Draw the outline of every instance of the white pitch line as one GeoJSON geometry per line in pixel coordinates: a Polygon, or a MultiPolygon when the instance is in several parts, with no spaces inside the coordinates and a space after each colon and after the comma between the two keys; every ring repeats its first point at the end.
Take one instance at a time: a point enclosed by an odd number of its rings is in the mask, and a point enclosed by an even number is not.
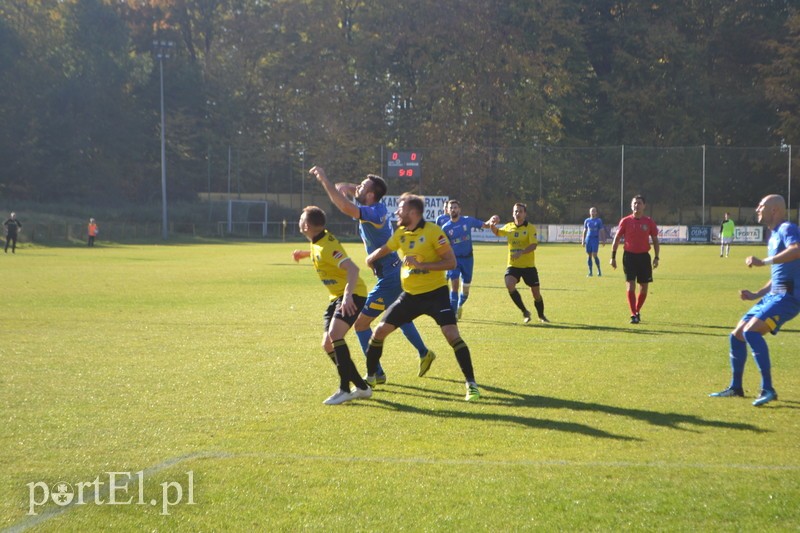
{"type": "MultiPolygon", "coordinates": [[[[58,507],[51,507],[36,515],[29,516],[16,524],[4,530],[3,533],[20,533],[32,527],[39,525],[68,511],[76,504],[74,502],[66,505],[58,507]]],[[[199,453],[185,455],[171,458],[152,466],[148,467],[143,470],[143,477],[154,474],[180,463],[194,459],[217,458],[223,458],[229,456],[223,452],[197,452],[199,453]]],[[[98,492],[95,496],[103,499],[109,495],[110,486],[98,492]]],[[[138,482],[138,476],[133,476],[128,479],[127,486],[135,488],[138,482]]]]}
{"type": "MultiPolygon", "coordinates": [[[[405,458],[393,457],[346,457],[292,454],[281,454],[254,452],[235,453],[217,452],[198,452],[198,453],[175,457],[144,469],[144,476],[153,474],[180,463],[196,459],[223,459],[258,458],[279,461],[326,462],[401,464],[507,467],[525,467],[616,468],[720,470],[761,471],[800,471],[800,465],[769,465],[724,463],[720,464],[702,463],[677,463],[658,461],[652,462],[608,461],[533,460],[437,459],[414,457],[405,458]]],[[[4,533],[20,533],[30,528],[41,524],[70,510],[75,504],[70,504],[62,507],[49,508],[40,514],[29,517],[5,530],[4,533]]],[[[138,478],[134,476],[129,481],[135,488],[138,478]]],[[[99,497],[106,497],[109,490],[103,490],[99,497]]]]}
{"type": "Polygon", "coordinates": [[[712,470],[717,469],[732,470],[777,471],[800,471],[800,465],[723,464],[697,463],[648,462],[608,461],[590,461],[586,462],[565,460],[504,460],[464,459],[448,459],[377,457],[345,457],[287,454],[254,453],[230,454],[222,458],[256,457],[278,460],[315,461],[337,462],[398,464],[453,465],[478,466],[536,466],[543,467],[552,466],[575,467],[649,468],[658,469],[693,469],[712,470]]]}

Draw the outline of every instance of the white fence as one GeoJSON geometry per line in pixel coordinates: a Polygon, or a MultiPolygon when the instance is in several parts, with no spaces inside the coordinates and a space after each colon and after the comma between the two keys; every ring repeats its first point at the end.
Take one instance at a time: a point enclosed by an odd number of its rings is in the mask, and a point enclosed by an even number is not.
{"type": "MultiPolygon", "coordinates": [[[[702,243],[719,242],[719,226],[712,226],[665,225],[658,228],[659,243],[702,243]]],[[[539,242],[566,243],[580,243],[583,232],[583,225],[536,224],[539,242]]],[[[740,243],[756,244],[764,242],[764,228],[760,226],[738,226],[736,230],[734,241],[740,243]]],[[[473,230],[472,239],[477,242],[505,242],[505,238],[495,237],[489,229],[473,230]]],[[[607,228],[607,241],[611,242],[616,232],[616,227],[607,228]]]]}

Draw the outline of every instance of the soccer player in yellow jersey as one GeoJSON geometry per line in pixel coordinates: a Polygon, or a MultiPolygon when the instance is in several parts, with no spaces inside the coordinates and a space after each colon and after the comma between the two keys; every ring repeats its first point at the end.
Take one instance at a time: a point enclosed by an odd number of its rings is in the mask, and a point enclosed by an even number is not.
{"type": "Polygon", "coordinates": [[[422,197],[406,193],[400,197],[396,213],[399,225],[396,231],[383,246],[369,254],[366,260],[370,267],[381,258],[393,251],[402,250],[403,262],[401,277],[403,292],[384,313],[382,320],[373,333],[367,352],[367,383],[371,385],[375,380],[385,338],[398,327],[423,315],[431,316],[436,322],[453,350],[466,381],[466,401],[477,400],[481,396],[475,380],[469,348],[461,338],[456,322],[455,314],[450,304],[445,272],[456,267],[456,257],[445,234],[439,226],[423,219],[424,201],[422,197]]]}
{"type": "Polygon", "coordinates": [[[335,364],[340,378],[340,388],[322,403],[329,405],[337,405],[354,399],[371,397],[373,391],[360,376],[352,359],[344,337],[355,321],[364,305],[367,294],[366,285],[360,277],[358,268],[347,255],[338,239],[325,229],[326,216],[323,210],[315,206],[307,206],[302,212],[299,222],[300,231],[311,243],[310,250],[293,250],[292,257],[296,262],[303,258],[311,257],[317,273],[330,294],[330,303],[324,315],[324,332],[322,342],[322,347],[335,364]],[[355,389],[350,389],[351,382],[355,385],[355,389]]]}
{"type": "MultiPolygon", "coordinates": [[[[544,303],[540,291],[540,283],[537,269],[535,265],[535,253],[538,243],[536,227],[527,221],[527,206],[522,203],[516,203],[512,209],[513,222],[509,222],[499,229],[495,224],[490,224],[490,228],[495,235],[507,238],[509,251],[508,260],[508,265],[505,275],[505,284],[512,300],[522,312],[525,324],[531,321],[531,314],[524,304],[516,286],[521,279],[530,287],[534,300],[534,305],[541,322],[549,322],[544,313],[544,303]]],[[[492,221],[497,220],[493,217],[492,221]]]]}

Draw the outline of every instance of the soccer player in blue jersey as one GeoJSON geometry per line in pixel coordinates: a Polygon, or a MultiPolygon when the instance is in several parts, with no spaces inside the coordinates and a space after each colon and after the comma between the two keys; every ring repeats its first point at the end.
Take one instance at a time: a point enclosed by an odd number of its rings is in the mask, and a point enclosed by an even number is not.
{"type": "Polygon", "coordinates": [[[449,201],[444,204],[444,213],[440,215],[436,218],[436,225],[442,226],[450,220],[449,207],[449,201]]]}
{"type": "Polygon", "coordinates": [[[596,207],[591,207],[589,211],[589,218],[585,219],[584,224],[584,229],[582,237],[582,243],[585,247],[587,255],[588,273],[588,277],[593,276],[593,268],[592,263],[593,259],[597,268],[598,276],[602,276],[599,259],[597,255],[601,238],[604,231],[604,226],[601,218],[598,217],[596,207]]]}
{"type": "MultiPolygon", "coordinates": [[[[382,247],[393,234],[386,206],[380,201],[387,192],[386,182],[380,176],[369,174],[360,184],[338,183],[334,186],[327,177],[323,168],[315,165],[309,172],[320,182],[331,200],[341,212],[359,221],[359,231],[368,254],[382,247]],[[357,204],[351,203],[349,196],[356,200],[357,204]]],[[[372,335],[371,322],[394,302],[402,291],[400,273],[402,262],[397,254],[393,252],[375,263],[372,269],[378,281],[368,295],[367,301],[353,327],[365,355],[367,351],[369,340],[372,335]]],[[[400,326],[401,331],[419,353],[419,378],[426,374],[436,356],[433,351],[428,349],[412,321],[400,326]]],[[[385,384],[387,375],[380,366],[377,373],[377,384],[385,384]]]]}
{"type": "Polygon", "coordinates": [[[778,398],[772,382],[769,350],[764,337],[767,333],[775,335],[784,324],[800,313],[800,231],[797,225],[787,220],[785,199],[778,195],[770,195],[762,199],[756,209],[759,221],[772,230],[768,244],[768,257],[762,260],[753,256],[748,257],[745,262],[749,267],[771,265],[771,279],[757,292],[740,290],[741,300],[761,299],[742,318],[730,336],[730,362],[732,370],[732,381],[727,389],[709,395],[713,397],[744,397],[742,378],[747,357],[747,346],[749,345],[754,359],[761,373],[761,393],[753,402],[753,406],[761,406],[778,398]]]}
{"type": "Polygon", "coordinates": [[[447,271],[447,278],[450,283],[450,297],[451,307],[456,314],[457,319],[461,319],[463,312],[463,306],[468,299],[470,286],[472,279],[474,263],[471,233],[473,229],[488,228],[493,220],[496,225],[499,221],[499,217],[495,215],[489,220],[485,222],[469,216],[461,216],[461,206],[459,200],[451,199],[447,204],[450,219],[443,224],[442,228],[449,240],[457,261],[456,268],[447,271]]]}

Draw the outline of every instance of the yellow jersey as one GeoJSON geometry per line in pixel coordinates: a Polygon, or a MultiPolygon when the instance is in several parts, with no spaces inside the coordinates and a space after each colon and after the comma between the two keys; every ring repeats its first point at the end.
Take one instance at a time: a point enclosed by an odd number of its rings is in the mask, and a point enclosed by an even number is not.
{"type": "MultiPolygon", "coordinates": [[[[341,267],[342,263],[349,258],[338,239],[325,229],[311,244],[311,256],[314,266],[319,277],[330,293],[330,300],[333,301],[343,296],[347,280],[347,270],[341,267]]],[[[353,290],[353,295],[367,297],[366,285],[359,275],[356,286],[353,290]]]]}
{"type": "MultiPolygon", "coordinates": [[[[419,226],[412,231],[408,230],[403,226],[398,227],[397,231],[390,237],[386,244],[393,251],[401,250],[404,257],[409,256],[415,257],[418,262],[436,262],[441,260],[440,252],[443,252],[450,248],[450,243],[440,226],[429,222],[421,221],[419,226]]],[[[401,282],[403,290],[411,294],[423,294],[447,285],[446,276],[446,271],[431,271],[423,269],[411,268],[404,263],[401,272],[401,282]]]]}
{"type": "Polygon", "coordinates": [[[514,222],[510,222],[498,229],[498,236],[506,237],[508,241],[508,266],[520,268],[530,268],[535,267],[535,252],[531,252],[523,255],[516,259],[512,259],[512,254],[525,249],[532,244],[538,244],[536,226],[526,221],[522,225],[518,226],[514,222]]]}

